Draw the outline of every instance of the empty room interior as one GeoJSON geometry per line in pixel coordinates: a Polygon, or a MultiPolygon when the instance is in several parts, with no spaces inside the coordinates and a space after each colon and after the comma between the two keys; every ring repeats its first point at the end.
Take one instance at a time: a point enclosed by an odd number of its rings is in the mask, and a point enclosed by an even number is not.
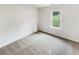
{"type": "Polygon", "coordinates": [[[0,4],[0,55],[79,55],[79,4],[0,4]]]}

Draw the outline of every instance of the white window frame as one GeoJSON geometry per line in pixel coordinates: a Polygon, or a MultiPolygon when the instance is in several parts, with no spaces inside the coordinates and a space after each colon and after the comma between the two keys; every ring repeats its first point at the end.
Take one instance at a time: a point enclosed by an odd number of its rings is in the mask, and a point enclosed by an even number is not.
{"type": "Polygon", "coordinates": [[[56,29],[62,29],[62,25],[61,16],[61,11],[59,10],[54,10],[52,11],[51,12],[51,28],[56,29]],[[55,11],[59,11],[60,13],[60,27],[56,27],[52,25],[53,21],[52,23],[53,16],[52,18],[52,13],[55,11]]]}

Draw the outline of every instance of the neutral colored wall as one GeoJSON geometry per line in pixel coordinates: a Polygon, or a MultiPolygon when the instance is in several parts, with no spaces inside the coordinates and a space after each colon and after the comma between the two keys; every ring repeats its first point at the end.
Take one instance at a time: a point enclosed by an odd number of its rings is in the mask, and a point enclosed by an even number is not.
{"type": "Polygon", "coordinates": [[[50,7],[40,8],[39,11],[39,22],[38,20],[39,24],[39,30],[47,32],[53,34],[63,37],[68,38],[75,41],[79,42],[79,5],[54,5],[50,7]],[[60,10],[61,12],[62,28],[63,29],[55,29],[50,27],[51,19],[51,11],[53,11],[54,10],[60,10]]]}
{"type": "Polygon", "coordinates": [[[37,31],[37,9],[28,5],[0,5],[0,47],[4,46],[10,43],[22,38],[32,33],[37,31]]]}

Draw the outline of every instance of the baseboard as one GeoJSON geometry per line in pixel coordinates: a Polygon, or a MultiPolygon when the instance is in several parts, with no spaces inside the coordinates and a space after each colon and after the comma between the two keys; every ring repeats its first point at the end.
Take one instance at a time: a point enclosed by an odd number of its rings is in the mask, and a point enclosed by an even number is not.
{"type": "Polygon", "coordinates": [[[38,30],[38,32],[42,32],[52,36],[57,37],[62,39],[71,41],[77,43],[79,43],[79,40],[74,40],[73,38],[69,37],[64,37],[53,34],[49,33],[44,31],[38,30]]]}
{"type": "Polygon", "coordinates": [[[25,36],[18,37],[14,40],[8,41],[9,42],[5,42],[1,44],[0,43],[0,48],[4,47],[8,45],[17,41],[21,39],[34,33],[38,31],[33,31],[35,32],[30,32],[30,33],[23,35],[25,36]]]}

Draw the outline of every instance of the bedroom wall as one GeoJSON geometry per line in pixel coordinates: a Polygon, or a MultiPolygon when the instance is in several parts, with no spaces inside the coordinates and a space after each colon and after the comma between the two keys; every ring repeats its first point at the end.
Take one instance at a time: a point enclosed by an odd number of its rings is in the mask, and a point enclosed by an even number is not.
{"type": "Polygon", "coordinates": [[[32,33],[37,31],[37,8],[29,6],[30,5],[0,5],[0,47],[2,47],[13,42],[26,36],[32,33]]]}
{"type": "Polygon", "coordinates": [[[39,28],[38,26],[39,30],[53,34],[66,38],[67,38],[74,41],[79,42],[79,5],[75,4],[77,5],[53,5],[49,7],[41,8],[39,10],[39,22],[38,20],[39,24],[39,28]],[[60,29],[51,28],[51,24],[50,26],[51,22],[51,11],[53,11],[54,10],[60,10],[61,12],[61,18],[62,24],[62,28],[60,29]]]}

